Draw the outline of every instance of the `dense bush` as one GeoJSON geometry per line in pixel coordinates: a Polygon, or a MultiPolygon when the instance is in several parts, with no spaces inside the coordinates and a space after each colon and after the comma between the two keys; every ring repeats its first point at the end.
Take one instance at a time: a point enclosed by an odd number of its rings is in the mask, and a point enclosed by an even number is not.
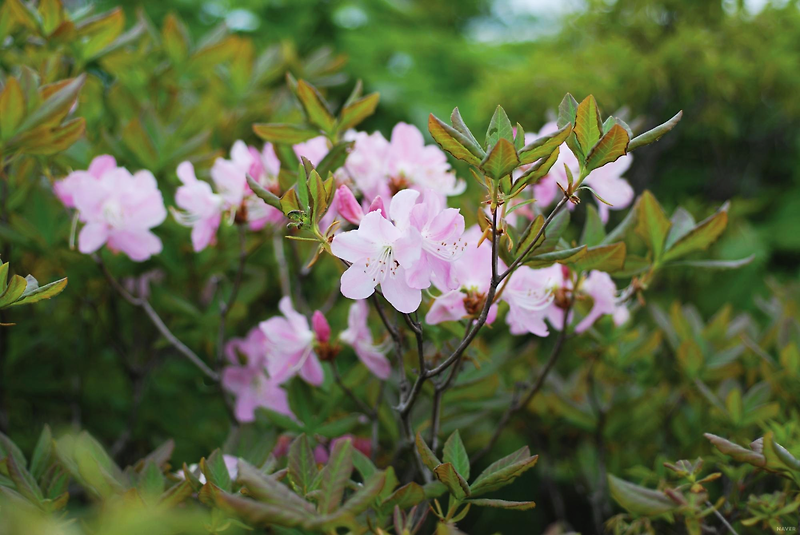
{"type": "MultiPolygon", "coordinates": [[[[590,9],[578,18],[581,39],[556,38],[533,49],[535,72],[518,56],[520,67],[495,69],[480,97],[509,103],[516,125],[501,107],[469,111],[489,120],[485,137],[455,109],[447,122],[429,114],[430,145],[417,127],[398,120],[420,112],[390,100],[387,113],[360,81],[342,86],[344,59],[322,48],[319,34],[298,47],[235,35],[222,26],[201,37],[171,13],[156,25],[145,12],[65,10],[59,0],[7,0],[0,9],[2,183],[0,297],[0,488],[0,533],[223,533],[258,529],[278,533],[485,533],[502,532],[725,533],[796,525],[800,471],[796,382],[800,373],[796,287],[771,281],[737,289],[733,305],[718,306],[731,280],[751,281],[774,242],[741,239],[749,224],[738,221],[733,238],[724,238],[732,208],[709,203],[742,190],[742,182],[713,191],[695,187],[703,168],[695,139],[726,152],[739,141],[735,123],[760,108],[736,81],[753,76],[743,65],[728,64],[733,94],[709,78],[703,102],[679,80],[701,85],[715,60],[680,78],[674,54],[692,43],[709,52],[698,26],[730,36],[749,53],[743,34],[773,16],[789,27],[798,14],[771,8],[752,20],[711,7],[649,2],[590,9]],[[629,104],[633,113],[602,114],[591,92],[610,110],[629,104]],[[703,195],[667,213],[656,197],[673,206],[685,195],[703,195]],[[691,179],[665,190],[663,172],[691,179]],[[569,68],[558,56],[584,58],[585,69],[569,68]],[[540,93],[508,91],[532,82],[540,93]],[[728,97],[742,114],[720,108],[728,97]],[[631,50],[627,38],[651,45],[631,50]],[[381,124],[386,134],[359,130],[381,124]]],[[[791,81],[773,79],[765,90],[783,111],[791,109],[791,81]]],[[[453,100],[443,76],[429,80],[434,111],[453,100]]],[[[780,113],[764,134],[786,140],[793,115],[780,113]]],[[[429,13],[452,23],[465,15],[435,1],[429,13]]],[[[790,189],[782,181],[757,187],[790,189]]]]}

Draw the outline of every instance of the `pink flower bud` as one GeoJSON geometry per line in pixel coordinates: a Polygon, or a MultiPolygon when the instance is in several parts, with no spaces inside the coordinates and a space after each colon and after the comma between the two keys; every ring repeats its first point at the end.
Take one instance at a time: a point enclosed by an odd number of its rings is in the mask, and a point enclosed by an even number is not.
{"type": "Polygon", "coordinates": [[[331,329],[324,315],[318,310],[313,313],[312,320],[312,325],[318,341],[322,343],[327,343],[330,339],[331,333],[331,329]]]}
{"type": "Polygon", "coordinates": [[[342,217],[349,222],[355,225],[359,224],[364,215],[363,211],[352,192],[346,185],[342,184],[337,188],[338,204],[339,213],[342,217]]]}
{"type": "Polygon", "coordinates": [[[376,196],[373,200],[369,207],[368,212],[379,210],[381,214],[384,218],[388,219],[385,207],[382,199],[380,196],[376,196]]]}

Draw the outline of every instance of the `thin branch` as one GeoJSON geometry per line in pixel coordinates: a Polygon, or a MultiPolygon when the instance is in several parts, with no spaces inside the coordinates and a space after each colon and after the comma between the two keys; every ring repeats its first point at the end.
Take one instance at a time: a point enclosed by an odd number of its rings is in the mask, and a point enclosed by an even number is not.
{"type": "Polygon", "coordinates": [[[349,397],[358,405],[362,412],[372,420],[377,416],[376,409],[369,406],[362,400],[348,387],[344,383],[335,361],[335,360],[331,363],[331,367],[334,379],[337,384],[345,393],[349,397]]]}
{"type": "Polygon", "coordinates": [[[140,297],[135,297],[126,290],[121,285],[108,270],[99,255],[93,255],[95,260],[101,268],[105,276],[113,288],[127,301],[132,305],[143,309],[159,332],[164,336],[171,345],[188,359],[208,377],[217,383],[220,379],[219,374],[213,370],[199,357],[172,333],[152,307],[147,299],[140,297]]]}
{"type": "Polygon", "coordinates": [[[276,231],[273,235],[273,249],[276,260],[282,292],[283,296],[291,297],[291,290],[290,277],[284,249],[284,235],[276,231]]]}
{"type": "Polygon", "coordinates": [[[495,427],[495,431],[486,446],[476,453],[470,460],[472,464],[481,458],[493,448],[505,428],[516,413],[523,408],[527,406],[544,385],[544,381],[555,364],[560,354],[564,343],[567,337],[567,331],[566,318],[568,318],[571,306],[571,302],[568,307],[564,312],[565,322],[548,359],[544,366],[539,373],[535,381],[528,392],[522,397],[512,402],[495,427]]]}
{"type": "Polygon", "coordinates": [[[500,282],[508,276],[522,263],[529,253],[537,247],[537,243],[545,231],[545,230],[555,217],[566,204],[568,200],[568,196],[564,195],[545,220],[544,223],[528,247],[516,258],[505,272],[500,275],[500,282]]]}
{"type": "Polygon", "coordinates": [[[705,501],[706,505],[712,508],[715,515],[732,534],[733,535],[739,535],[736,531],[723,515],[716,509],[710,501],[705,501]]]}

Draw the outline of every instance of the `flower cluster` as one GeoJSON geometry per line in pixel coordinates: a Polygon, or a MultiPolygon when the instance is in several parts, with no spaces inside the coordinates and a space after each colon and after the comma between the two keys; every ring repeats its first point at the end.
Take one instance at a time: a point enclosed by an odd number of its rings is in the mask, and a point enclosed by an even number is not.
{"type": "MultiPolygon", "coordinates": [[[[230,340],[224,351],[229,362],[223,373],[223,386],[236,397],[235,413],[238,420],[242,422],[254,421],[255,408],[264,407],[292,417],[286,393],[281,386],[294,376],[298,376],[311,385],[320,386],[325,379],[321,360],[330,360],[341,350],[333,341],[331,327],[323,314],[319,311],[314,312],[309,323],[308,318],[295,310],[289,297],[283,297],[279,304],[280,315],[263,321],[244,338],[230,340]]],[[[384,381],[390,376],[390,365],[385,356],[385,348],[375,345],[367,323],[368,310],[363,300],[351,304],[348,320],[348,328],[340,333],[339,340],[352,347],[356,355],[373,374],[384,381]]]]}
{"type": "Polygon", "coordinates": [[[65,206],[76,209],[78,220],[84,224],[78,236],[78,249],[85,254],[93,253],[104,245],[113,251],[123,252],[136,261],[143,261],[162,251],[162,242],[150,230],[163,222],[167,214],[162,197],[153,174],[145,170],[131,174],[127,169],[117,166],[114,157],[105,155],[94,158],[87,171],[76,171],[55,184],[55,192],[65,206]]]}

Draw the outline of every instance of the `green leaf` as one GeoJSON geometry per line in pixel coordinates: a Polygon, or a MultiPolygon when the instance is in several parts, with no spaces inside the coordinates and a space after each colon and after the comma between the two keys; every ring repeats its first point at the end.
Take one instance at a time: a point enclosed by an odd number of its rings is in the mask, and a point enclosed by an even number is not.
{"type": "Polygon", "coordinates": [[[443,452],[443,461],[446,463],[451,463],[458,473],[462,475],[464,479],[469,479],[470,475],[470,464],[468,456],[458,430],[456,430],[447,440],[444,445],[443,452]]]}
{"type": "Polygon", "coordinates": [[[298,513],[305,514],[315,514],[314,506],[293,492],[289,488],[278,481],[272,476],[268,476],[240,458],[238,465],[237,482],[244,486],[252,497],[263,503],[284,507],[298,513]]]}
{"type": "Polygon", "coordinates": [[[627,148],[629,140],[627,132],[620,125],[614,125],[593,147],[589,152],[586,159],[586,169],[590,171],[601,167],[616,160],[627,153],[627,148]]]}
{"type": "Polygon", "coordinates": [[[502,178],[512,172],[520,163],[512,142],[502,138],[496,142],[480,164],[481,169],[488,175],[497,180],[502,178]]]}
{"type": "Polygon", "coordinates": [[[384,486],[386,479],[386,472],[376,472],[366,479],[363,485],[346,501],[341,510],[345,513],[355,516],[360,514],[369,508],[381,492],[384,486]]]}
{"type": "Polygon", "coordinates": [[[450,117],[452,126],[460,133],[466,137],[467,145],[472,152],[473,148],[477,151],[472,153],[482,159],[485,154],[485,152],[466,124],[461,115],[458,107],[455,107],[450,117]]]}
{"type": "Polygon", "coordinates": [[[502,107],[498,105],[493,115],[487,130],[485,140],[485,146],[488,151],[497,144],[500,139],[505,139],[513,147],[514,138],[512,125],[506,113],[502,107]]]}
{"type": "Polygon", "coordinates": [[[405,510],[418,504],[426,499],[426,495],[424,490],[420,485],[415,482],[411,482],[396,490],[380,503],[382,511],[390,511],[397,507],[401,510],[405,510]]]}
{"type": "Polygon", "coordinates": [[[514,141],[514,146],[518,153],[524,148],[525,144],[525,134],[524,129],[521,124],[517,123],[516,125],[514,141]]]}
{"type": "Polygon", "coordinates": [[[175,65],[180,65],[188,58],[190,45],[188,31],[184,24],[173,14],[169,12],[164,20],[161,35],[163,48],[170,60],[175,65]]]}
{"type": "Polygon", "coordinates": [[[668,250],[680,239],[687,235],[696,225],[696,223],[693,217],[688,211],[681,207],[678,207],[675,211],[670,219],[672,225],[665,241],[665,249],[668,250]]]}
{"type": "Polygon", "coordinates": [[[158,503],[160,507],[169,508],[175,507],[191,496],[194,492],[191,484],[187,481],[182,481],[163,492],[159,498],[158,503]]]}
{"type": "Polygon", "coordinates": [[[678,508],[678,505],[662,492],[656,491],[637,485],[633,484],[609,474],[608,478],[609,490],[611,495],[624,509],[633,514],[647,516],[655,516],[668,513],[678,508]]]}
{"type": "Polygon", "coordinates": [[[294,145],[316,137],[320,135],[319,131],[306,127],[288,124],[272,123],[259,123],[253,125],[253,129],[254,133],[264,140],[273,143],[277,143],[294,145]]]}
{"type": "Polygon", "coordinates": [[[51,459],[52,453],[52,448],[53,440],[51,431],[49,426],[45,425],[35,446],[30,465],[30,471],[33,477],[38,481],[44,473],[51,459]]]}
{"type": "Polygon", "coordinates": [[[358,125],[365,119],[373,114],[378,104],[380,97],[378,93],[373,93],[347,104],[343,107],[340,113],[338,128],[338,132],[343,132],[358,125]]]}
{"type": "Polygon", "coordinates": [[[27,280],[19,275],[14,275],[9,282],[5,290],[0,296],[0,309],[8,307],[14,303],[21,297],[27,286],[27,280]]]}
{"type": "Polygon", "coordinates": [[[329,173],[333,173],[343,166],[349,153],[354,145],[354,141],[347,141],[338,143],[332,147],[315,168],[321,177],[327,177],[329,173]]]}
{"type": "Polygon", "coordinates": [[[305,111],[310,123],[320,128],[327,133],[331,133],[335,131],[335,119],[331,114],[328,106],[324,99],[315,88],[304,80],[299,80],[297,87],[297,95],[305,111]]]}
{"type": "Polygon", "coordinates": [[[517,241],[514,247],[513,252],[515,256],[527,250],[533,243],[534,238],[538,237],[536,244],[531,251],[532,252],[545,241],[545,233],[543,232],[539,234],[544,224],[544,216],[540,214],[528,225],[523,233],[517,241]]]}
{"type": "Polygon", "coordinates": [[[160,498],[164,490],[165,479],[161,470],[153,460],[146,463],[139,477],[137,488],[141,496],[147,500],[149,499],[160,498]]]}
{"type": "Polygon", "coordinates": [[[442,464],[436,456],[427,445],[419,432],[416,433],[416,446],[424,465],[433,472],[438,465],[442,464]]]}
{"type": "Polygon", "coordinates": [[[21,88],[17,79],[12,76],[7,77],[5,86],[0,96],[0,139],[6,140],[11,138],[15,133],[23,117],[25,109],[25,103],[23,94],[21,88]]]}
{"type": "Polygon", "coordinates": [[[746,463],[763,468],[766,464],[766,460],[763,454],[741,446],[716,435],[709,433],[704,433],[704,435],[720,452],[731,457],[737,461],[746,463]]]}
{"type": "Polygon", "coordinates": [[[24,465],[19,464],[13,455],[7,458],[6,463],[10,478],[14,483],[17,491],[23,496],[33,503],[41,507],[44,497],[33,476],[25,469],[24,465]]]}
{"type": "Polygon", "coordinates": [[[81,89],[85,81],[86,75],[83,74],[68,81],[61,87],[47,98],[42,104],[31,113],[27,115],[17,130],[19,132],[23,132],[44,124],[49,124],[58,122],[64,118],[76,100],[81,89]]]}
{"type": "Polygon", "coordinates": [[[568,264],[577,271],[583,271],[598,270],[612,273],[623,269],[625,263],[626,251],[626,246],[624,242],[620,242],[612,245],[600,245],[588,248],[585,254],[573,261],[563,263],[568,264]]]}
{"type": "Polygon", "coordinates": [[[531,267],[537,269],[550,266],[555,263],[568,264],[572,262],[576,262],[586,254],[588,249],[586,244],[578,247],[554,251],[531,256],[526,259],[525,263],[531,267]]]}
{"type": "Polygon", "coordinates": [[[735,425],[739,425],[742,420],[743,407],[742,402],[742,394],[740,389],[736,388],[732,388],[728,393],[725,404],[727,411],[732,423],[735,425]]]}
{"type": "Polygon", "coordinates": [[[680,111],[668,121],[647,132],[633,138],[628,145],[628,152],[632,151],[642,146],[650,144],[656,141],[675,127],[682,117],[682,111],[680,111]]]}
{"type": "Polygon", "coordinates": [[[588,95],[578,106],[576,112],[575,125],[573,130],[576,136],[578,142],[584,154],[588,153],[600,139],[602,134],[602,124],[599,109],[593,95],[588,95]]]}
{"type": "Polygon", "coordinates": [[[438,480],[444,484],[455,498],[460,500],[470,496],[470,490],[469,486],[462,476],[459,474],[451,463],[447,462],[437,466],[434,470],[434,474],[438,480]]]}
{"type": "Polygon", "coordinates": [[[353,451],[353,463],[355,468],[359,473],[364,481],[366,480],[378,470],[369,458],[358,450],[354,448],[353,451]]]}
{"type": "Polygon", "coordinates": [[[592,205],[588,205],[586,209],[586,217],[584,226],[580,240],[580,242],[589,246],[593,246],[601,244],[606,237],[606,234],[603,223],[596,208],[592,205]]]}
{"type": "Polygon", "coordinates": [[[477,506],[497,508],[512,510],[528,510],[533,508],[537,505],[532,501],[526,501],[522,502],[501,500],[499,499],[471,499],[466,502],[477,506]]]}
{"type": "Polygon", "coordinates": [[[530,184],[535,184],[548,173],[557,160],[560,152],[557,146],[556,149],[546,158],[540,160],[529,169],[524,172],[515,182],[511,191],[511,196],[514,196],[526,186],[530,184]]]}
{"type": "Polygon", "coordinates": [[[201,492],[201,496],[211,497],[212,502],[224,510],[237,515],[246,520],[248,524],[255,526],[270,526],[275,525],[287,527],[301,526],[319,517],[312,513],[302,513],[293,508],[278,504],[265,504],[219,491],[207,490],[213,489],[213,485],[207,483],[201,492]]]}
{"type": "Polygon", "coordinates": [[[717,270],[722,270],[737,269],[749,264],[755,259],[755,255],[751,255],[748,257],[737,260],[707,260],[685,261],[675,261],[665,264],[664,267],[684,267],[717,270]]]}
{"type": "Polygon", "coordinates": [[[325,474],[320,487],[321,493],[320,499],[318,503],[320,512],[324,514],[329,514],[336,510],[341,503],[345,488],[353,468],[352,455],[352,443],[351,439],[347,438],[337,441],[330,455],[329,461],[324,470],[325,474]]]}
{"type": "Polygon", "coordinates": [[[318,471],[311,446],[305,432],[296,438],[290,446],[288,454],[288,473],[290,480],[301,495],[305,495],[310,491],[312,483],[317,476],[318,471]]]}
{"type": "Polygon", "coordinates": [[[207,459],[201,459],[200,468],[205,476],[207,481],[227,492],[231,491],[232,485],[230,474],[224,461],[222,452],[217,448],[207,459]]]}
{"type": "Polygon", "coordinates": [[[316,170],[313,170],[308,180],[309,192],[311,197],[313,218],[315,223],[319,222],[327,211],[328,207],[327,202],[327,194],[322,180],[319,174],[316,170]]]}
{"type": "Polygon", "coordinates": [[[477,144],[473,145],[471,140],[459,131],[443,122],[432,114],[430,114],[428,124],[429,131],[434,140],[442,149],[450,154],[454,157],[475,166],[480,166],[483,151],[477,144]]]}
{"type": "Polygon", "coordinates": [[[629,230],[635,227],[639,211],[640,198],[635,201],[635,202],[621,222],[612,230],[606,236],[600,244],[604,245],[624,240],[629,230]]]}
{"type": "Polygon", "coordinates": [[[264,201],[269,205],[280,210],[281,210],[281,205],[280,198],[265,188],[251,177],[247,172],[246,177],[248,185],[255,195],[264,201]]]}
{"type": "Polygon", "coordinates": [[[576,120],[577,110],[579,105],[576,99],[569,93],[567,93],[562,100],[558,108],[558,112],[557,125],[559,129],[563,128],[569,124],[574,125],[576,120]]]}
{"type": "Polygon", "coordinates": [[[472,495],[475,496],[496,490],[509,484],[516,478],[535,465],[538,459],[538,455],[532,456],[531,457],[527,445],[519,450],[493,463],[482,472],[470,487],[472,495]]]}
{"type": "Polygon", "coordinates": [[[529,164],[540,158],[549,158],[553,151],[557,149],[565,142],[567,138],[572,132],[572,125],[568,123],[557,131],[549,135],[542,137],[523,147],[520,151],[520,162],[523,164],[529,164]]]}
{"type": "Polygon", "coordinates": [[[93,59],[101,55],[107,47],[111,45],[124,30],[125,24],[125,19],[124,14],[121,8],[116,8],[112,10],[84,20],[80,24],[76,25],[76,29],[79,39],[82,58],[86,61],[93,59]]]}
{"type": "Polygon", "coordinates": [[[695,251],[704,250],[719,237],[727,226],[728,218],[727,212],[728,204],[726,203],[713,215],[700,223],[678,240],[668,249],[664,255],[664,260],[667,261],[675,259],[695,251]]]}
{"type": "Polygon", "coordinates": [[[9,306],[14,306],[26,304],[32,304],[43,300],[52,298],[62,292],[67,285],[67,277],[43,286],[30,289],[30,283],[19,299],[9,306]]]}
{"type": "Polygon", "coordinates": [[[637,217],[636,232],[645,242],[650,250],[653,254],[656,261],[660,260],[662,255],[666,237],[671,227],[671,223],[667,218],[663,210],[658,202],[652,194],[646,190],[640,198],[637,204],[637,217]]]}

